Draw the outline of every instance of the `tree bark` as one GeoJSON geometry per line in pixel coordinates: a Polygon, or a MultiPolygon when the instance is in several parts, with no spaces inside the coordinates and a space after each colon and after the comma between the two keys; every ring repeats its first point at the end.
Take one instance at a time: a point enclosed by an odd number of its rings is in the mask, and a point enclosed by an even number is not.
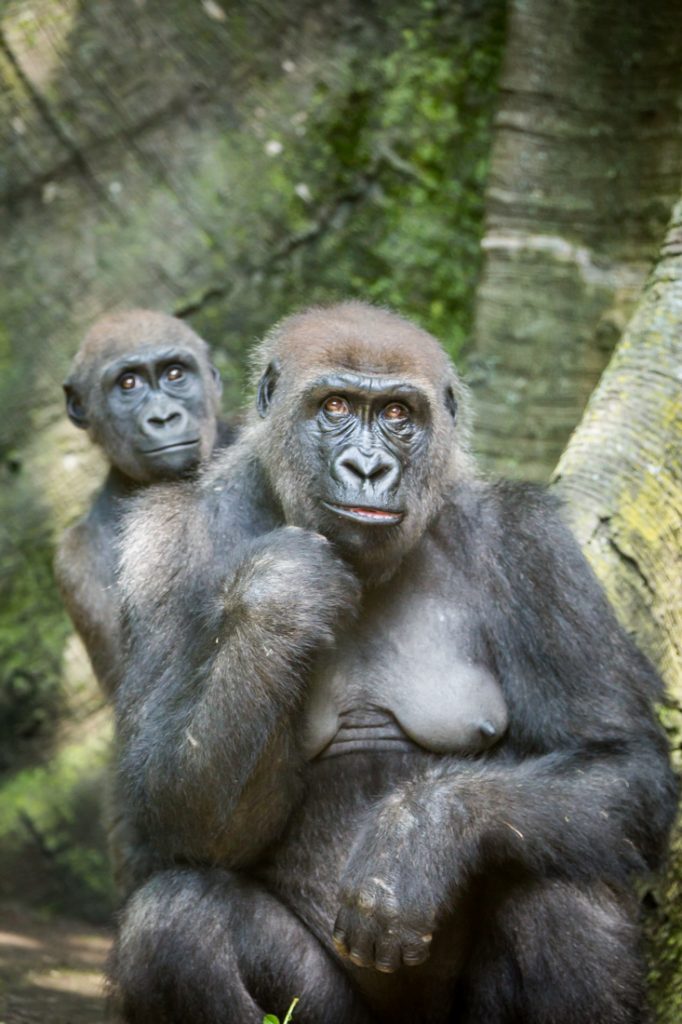
{"type": "MultiPolygon", "coordinates": [[[[601,579],[620,618],[661,671],[668,688],[668,705],[661,714],[670,735],[676,766],[682,769],[682,200],[676,205],[659,261],[646,286],[642,298],[620,344],[555,472],[556,488],[566,501],[573,529],[601,579]]],[[[650,923],[652,951],[652,991],[659,1024],[678,1024],[682,1016],[682,908],[679,897],[682,884],[682,828],[677,826],[669,874],[658,896],[659,906],[650,923]]]]}
{"type": "Polygon", "coordinates": [[[635,631],[639,644],[657,664],[670,688],[682,698],[682,351],[682,201],[676,207],[658,265],[651,276],[635,314],[555,472],[556,485],[567,502],[575,532],[610,593],[611,600],[625,622],[635,631]]]}
{"type": "Polygon", "coordinates": [[[546,480],[625,326],[657,249],[678,190],[682,145],[678,104],[682,93],[682,10],[669,0],[601,0],[511,0],[507,44],[487,197],[486,258],[478,295],[469,371],[478,409],[477,447],[492,471],[546,480]]]}

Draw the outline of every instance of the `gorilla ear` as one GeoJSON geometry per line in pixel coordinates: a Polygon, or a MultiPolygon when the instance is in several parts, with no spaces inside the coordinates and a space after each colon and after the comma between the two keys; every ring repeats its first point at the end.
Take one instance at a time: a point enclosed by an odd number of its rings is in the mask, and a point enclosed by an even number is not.
{"type": "Polygon", "coordinates": [[[72,423],[80,429],[87,429],[89,425],[85,408],[81,401],[75,388],[70,383],[65,383],[63,386],[66,398],[66,407],[67,413],[72,423]]]}
{"type": "Polygon", "coordinates": [[[280,374],[280,368],[277,360],[272,360],[260,379],[257,390],[257,395],[256,399],[257,409],[261,418],[265,418],[269,410],[272,399],[280,374]]]}
{"type": "Polygon", "coordinates": [[[222,379],[218,370],[213,364],[210,364],[210,370],[216,391],[218,396],[222,395],[223,388],[223,384],[222,379]]]}
{"type": "Polygon", "coordinates": [[[454,423],[457,417],[458,404],[453,391],[452,387],[448,385],[445,391],[445,405],[454,423]]]}

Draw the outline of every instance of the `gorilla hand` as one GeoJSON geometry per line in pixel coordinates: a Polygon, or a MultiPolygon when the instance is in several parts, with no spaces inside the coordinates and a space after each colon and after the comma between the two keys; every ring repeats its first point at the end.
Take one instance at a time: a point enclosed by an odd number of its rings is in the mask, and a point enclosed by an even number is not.
{"type": "Polygon", "coordinates": [[[388,973],[396,971],[402,966],[415,966],[427,961],[443,891],[448,890],[447,880],[440,878],[430,845],[431,840],[430,815],[412,803],[406,793],[397,793],[382,803],[378,814],[370,818],[356,843],[341,881],[340,895],[341,905],[335,924],[333,938],[337,951],[356,965],[388,973]]]}
{"type": "Polygon", "coordinates": [[[228,617],[240,624],[245,623],[289,646],[306,651],[332,641],[335,627],[353,614],[359,601],[360,587],[356,577],[335,552],[330,542],[324,536],[296,527],[288,526],[274,530],[253,542],[237,569],[224,594],[225,607],[228,617]]]}

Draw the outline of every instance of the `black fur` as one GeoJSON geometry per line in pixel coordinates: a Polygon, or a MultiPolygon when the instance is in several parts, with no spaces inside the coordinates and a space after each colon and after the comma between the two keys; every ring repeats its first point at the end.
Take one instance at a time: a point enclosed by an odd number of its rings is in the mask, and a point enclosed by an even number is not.
{"type": "Polygon", "coordinates": [[[258,366],[268,374],[251,427],[195,486],[170,486],[140,506],[127,531],[122,570],[130,640],[130,665],[117,695],[119,790],[136,842],[131,898],[122,916],[110,975],[118,1003],[128,1024],[260,1024],[264,1012],[283,1013],[295,995],[300,1024],[375,1022],[466,1024],[638,1024],[644,1020],[641,965],[631,890],[634,875],[660,866],[674,810],[676,787],[652,703],[662,695],[655,673],[618,625],[594,577],[549,499],[534,487],[477,480],[465,450],[466,417],[454,424],[448,387],[466,412],[463,390],[433,339],[391,314],[352,302],[290,319],[265,340],[258,366]],[[504,711],[471,747],[479,722],[474,694],[486,719],[490,707],[504,711]],[[347,461],[327,480],[334,459],[347,461]]]}

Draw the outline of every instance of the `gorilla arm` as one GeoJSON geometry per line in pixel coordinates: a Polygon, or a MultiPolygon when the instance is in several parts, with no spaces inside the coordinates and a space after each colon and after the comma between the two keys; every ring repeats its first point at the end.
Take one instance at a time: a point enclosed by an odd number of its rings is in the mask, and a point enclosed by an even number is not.
{"type": "Polygon", "coordinates": [[[338,950],[356,963],[388,970],[427,959],[430,939],[442,911],[453,904],[461,887],[483,870],[512,868],[536,879],[551,875],[623,885],[630,873],[659,863],[675,809],[675,782],[667,761],[666,742],[652,712],[652,700],[660,696],[660,684],[653,670],[621,630],[577,546],[539,493],[512,485],[501,485],[492,493],[498,550],[488,561],[487,608],[489,639],[510,711],[509,736],[489,758],[462,762],[444,758],[423,776],[399,788],[376,809],[354,846],[341,884],[341,907],[334,932],[338,950]]]}
{"type": "Polygon", "coordinates": [[[106,695],[110,697],[119,683],[122,669],[122,638],[120,622],[120,603],[115,584],[114,557],[111,550],[113,543],[111,536],[101,537],[97,526],[92,524],[92,513],[66,531],[60,541],[55,560],[55,574],[66,609],[85,646],[95,674],[106,695]]]}
{"type": "Polygon", "coordinates": [[[130,650],[129,669],[116,702],[120,750],[118,777],[124,800],[162,857],[243,863],[279,834],[297,796],[300,756],[292,739],[293,717],[301,698],[302,667],[332,636],[332,626],[355,606],[357,583],[323,537],[294,527],[270,528],[276,520],[264,524],[262,504],[255,505],[249,475],[235,470],[216,496],[211,486],[199,494],[180,487],[170,489],[136,514],[127,531],[121,582],[126,593],[130,650]],[[255,531],[265,524],[266,532],[254,537],[255,531]],[[182,560],[171,556],[181,550],[182,560]]]}

